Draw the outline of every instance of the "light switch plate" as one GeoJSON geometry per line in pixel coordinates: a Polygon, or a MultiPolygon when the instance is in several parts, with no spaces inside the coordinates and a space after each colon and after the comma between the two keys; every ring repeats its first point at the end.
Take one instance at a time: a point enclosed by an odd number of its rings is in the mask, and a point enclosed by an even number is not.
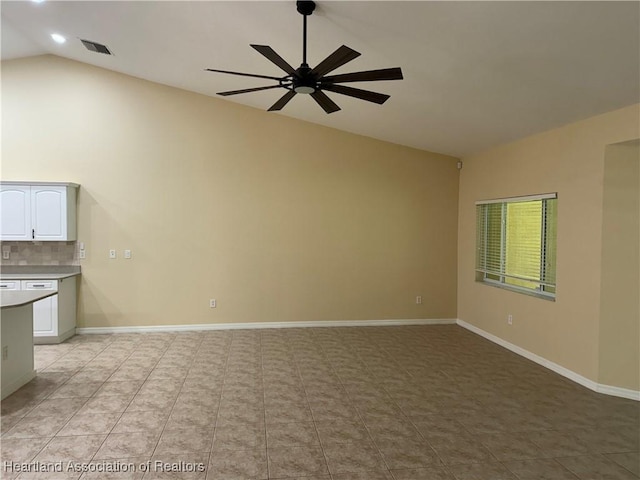
{"type": "Polygon", "coordinates": [[[109,249],[109,258],[111,259],[115,259],[117,258],[116,251],[115,249],[111,249],[110,251],[109,249]]]}
{"type": "Polygon", "coordinates": [[[124,250],[124,258],[127,259],[131,259],[132,253],[131,255],[131,250],[127,249],[128,250],[124,250]]]}

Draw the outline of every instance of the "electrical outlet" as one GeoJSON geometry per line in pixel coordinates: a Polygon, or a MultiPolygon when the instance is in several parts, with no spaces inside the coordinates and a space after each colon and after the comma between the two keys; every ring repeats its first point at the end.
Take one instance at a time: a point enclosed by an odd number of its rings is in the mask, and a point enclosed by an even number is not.
{"type": "Polygon", "coordinates": [[[209,302],[210,308],[216,308],[216,299],[210,299],[210,304],[209,302]]]}
{"type": "Polygon", "coordinates": [[[2,258],[5,259],[10,259],[10,250],[3,250],[2,253],[2,258]]]}
{"type": "Polygon", "coordinates": [[[85,259],[86,257],[86,251],[84,250],[80,250],[78,254],[78,258],[81,259],[85,259]]]}
{"type": "Polygon", "coordinates": [[[115,249],[110,249],[109,252],[109,258],[111,259],[115,259],[117,258],[116,251],[115,249]]]}
{"type": "Polygon", "coordinates": [[[416,304],[420,305],[421,303],[422,305],[422,296],[416,296],[416,304]]]}
{"type": "Polygon", "coordinates": [[[513,323],[513,318],[512,314],[508,314],[508,318],[507,319],[508,325],[512,325],[513,323]]]}
{"type": "Polygon", "coordinates": [[[124,250],[124,258],[127,259],[131,259],[132,255],[131,250],[127,249],[128,250],[124,250]]]}
{"type": "Polygon", "coordinates": [[[8,346],[3,346],[2,349],[2,360],[7,360],[8,358],[8,346]]]}

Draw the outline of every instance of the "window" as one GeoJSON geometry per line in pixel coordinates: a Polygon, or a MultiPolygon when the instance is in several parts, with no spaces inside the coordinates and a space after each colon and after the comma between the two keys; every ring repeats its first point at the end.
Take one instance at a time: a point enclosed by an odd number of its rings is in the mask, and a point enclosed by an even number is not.
{"type": "Polygon", "coordinates": [[[557,194],[549,194],[476,202],[476,280],[489,284],[527,293],[532,293],[548,298],[555,298],[556,288],[556,262],[557,194]]]}

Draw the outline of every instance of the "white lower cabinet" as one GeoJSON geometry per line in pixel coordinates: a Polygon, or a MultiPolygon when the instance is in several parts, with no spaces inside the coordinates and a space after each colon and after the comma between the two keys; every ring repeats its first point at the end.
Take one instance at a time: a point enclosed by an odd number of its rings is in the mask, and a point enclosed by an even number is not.
{"type": "MultiPolygon", "coordinates": [[[[55,295],[33,303],[33,311],[34,337],[57,337],[57,331],[58,317],[57,313],[58,307],[58,296],[55,295]]],[[[58,287],[58,281],[22,281],[22,290],[32,290],[57,291],[58,287]]]]}
{"type": "Polygon", "coordinates": [[[53,344],[60,343],[75,334],[76,324],[76,276],[58,280],[24,280],[20,281],[10,280],[3,280],[0,284],[0,290],[36,290],[57,291],[58,294],[33,303],[33,316],[34,344],[53,344]]]}
{"type": "Polygon", "coordinates": [[[57,315],[55,314],[57,311],[57,296],[52,296],[34,303],[33,310],[34,336],[44,337],[45,336],[57,336],[57,315]]]}

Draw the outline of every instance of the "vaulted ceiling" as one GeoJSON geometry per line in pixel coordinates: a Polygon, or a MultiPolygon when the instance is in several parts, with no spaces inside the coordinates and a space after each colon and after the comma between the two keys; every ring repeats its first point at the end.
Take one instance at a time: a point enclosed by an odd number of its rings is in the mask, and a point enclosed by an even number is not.
{"type": "MultiPolygon", "coordinates": [[[[353,86],[392,95],[383,106],[329,92],[330,96],[343,110],[328,115],[307,95],[298,95],[280,112],[272,115],[284,115],[421,149],[462,156],[578,120],[640,102],[640,2],[484,2],[318,1],[315,12],[308,18],[308,60],[312,67],[344,43],[363,55],[334,71],[338,73],[401,66],[405,80],[360,83],[353,86]]],[[[1,1],[2,60],[48,53],[214,97],[216,92],[269,85],[271,81],[206,72],[208,67],[282,77],[284,73],[248,44],[268,45],[296,68],[302,61],[302,18],[292,1],[107,1],[40,1],[1,1]],[[106,44],[113,53],[111,57],[86,50],[80,38],[106,44]],[[69,40],[61,45],[51,41],[51,33],[59,33],[69,40]]],[[[223,98],[227,100],[267,110],[285,91],[273,89],[223,98]]]]}

